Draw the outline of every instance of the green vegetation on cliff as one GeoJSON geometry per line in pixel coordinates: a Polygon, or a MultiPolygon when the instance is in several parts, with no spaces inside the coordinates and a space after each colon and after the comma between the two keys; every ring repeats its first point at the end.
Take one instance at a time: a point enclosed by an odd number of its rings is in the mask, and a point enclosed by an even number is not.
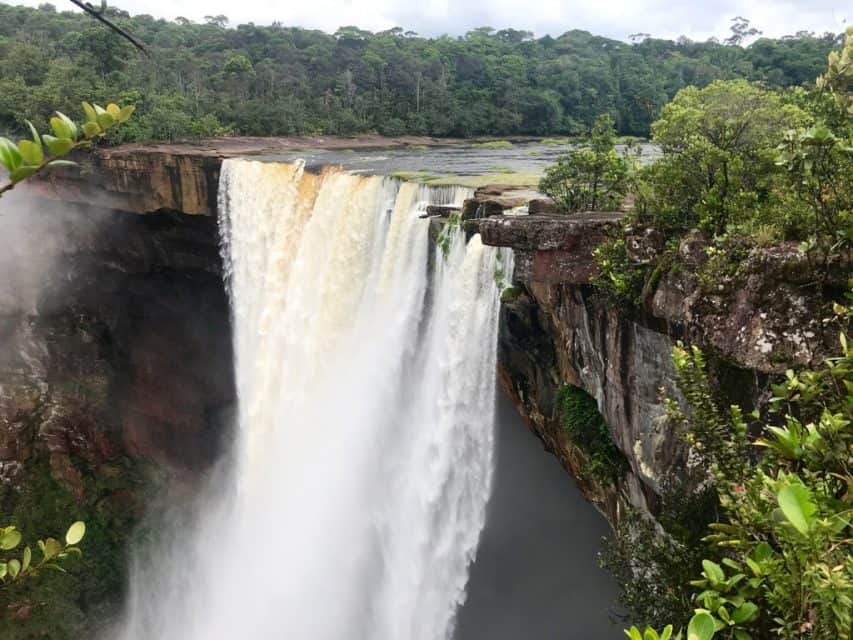
{"type": "Polygon", "coordinates": [[[612,117],[606,113],[598,116],[592,128],[589,143],[581,145],[560,156],[556,165],[547,168],[539,183],[539,189],[554,200],[558,207],[565,212],[616,210],[620,208],[628,188],[629,162],[624,158],[619,156],[614,149],[615,129],[612,117]]]}
{"type": "Polygon", "coordinates": [[[613,441],[608,427],[596,404],[595,399],[578,387],[571,385],[565,385],[559,390],[557,401],[560,415],[567,434],[573,445],[577,447],[586,459],[584,467],[585,473],[594,481],[606,485],[616,482],[625,472],[627,463],[624,457],[613,441]]]}
{"type": "Polygon", "coordinates": [[[833,313],[821,326],[838,328],[839,342],[831,357],[801,371],[789,370],[771,385],[772,396],[749,414],[719,388],[701,349],[678,346],[673,357],[682,404],[666,399],[666,421],[681,435],[689,453],[676,478],[659,478],[657,520],[639,512],[622,517],[601,558],[620,580],[622,602],[638,625],[625,632],[633,640],[668,638],[744,640],[834,640],[853,637],[853,358],[849,344],[852,292],[841,305],[845,282],[848,288],[853,244],[853,31],[849,29],[843,50],[830,54],[828,68],[813,88],[776,91],[740,80],[714,82],[703,88],[689,87],[680,91],[652,126],[653,137],[664,156],[633,175],[635,204],[621,235],[596,250],[600,273],[595,285],[608,298],[639,306],[647,305],[664,274],[680,275],[710,301],[735,292],[744,264],[757,253],[777,251],[771,262],[798,255],[798,267],[806,271],[800,286],[820,291],[833,313]]]}
{"type": "Polygon", "coordinates": [[[22,128],[24,118],[55,108],[66,112],[84,99],[135,104],[142,115],[122,131],[122,140],[166,139],[234,133],[243,135],[352,134],[374,131],[386,135],[415,134],[445,136],[510,135],[515,134],[563,136],[586,132],[600,113],[611,113],[620,133],[646,136],[661,107],[686,85],[704,86],[716,80],[743,78],[773,87],[796,86],[812,81],[824,65],[828,51],[839,42],[835,35],[800,34],[780,39],[761,39],[744,48],[732,42],[648,39],[631,44],[576,30],[536,39],[525,31],[478,28],[461,37],[424,38],[398,28],[376,34],[346,26],[331,34],[275,24],[271,26],[241,25],[230,29],[224,16],[211,17],[205,25],[178,18],[175,23],[107,8],[107,15],[136,36],[152,51],[152,59],[138,57],[130,45],[85,16],[44,5],[39,9],[0,5],[0,130],[22,128]]]}
{"type": "MultiPolygon", "coordinates": [[[[652,139],[663,151],[660,159],[633,172],[633,208],[625,223],[625,233],[597,250],[600,275],[596,284],[607,296],[633,304],[645,304],[663,274],[681,267],[692,246],[702,248],[690,257],[700,287],[717,292],[736,289],[742,267],[753,250],[788,244],[790,251],[797,246],[809,263],[814,281],[821,283],[831,279],[831,264],[849,264],[853,241],[853,106],[853,30],[848,31],[845,48],[830,55],[828,69],[810,89],[799,88],[777,91],[742,80],[716,81],[703,88],[685,87],[661,110],[661,116],[652,126],[652,139]]],[[[843,274],[835,274],[836,286],[844,281],[843,274]]]]}
{"type": "MultiPolygon", "coordinates": [[[[93,469],[83,466],[79,496],[70,490],[68,484],[56,475],[45,455],[41,453],[38,458],[30,460],[18,488],[4,488],[0,495],[0,509],[9,514],[8,520],[22,535],[24,542],[47,534],[61,537],[71,521],[78,519],[86,522],[85,537],[81,545],[82,555],[63,549],[62,566],[69,571],[58,571],[39,579],[21,580],[0,587],[0,636],[5,640],[23,640],[33,638],[95,637],[97,629],[115,614],[125,589],[128,566],[128,541],[147,504],[162,485],[162,474],[151,465],[126,459],[117,459],[93,469]]],[[[33,563],[42,558],[40,551],[33,550],[33,563]]]]}
{"type": "MultiPolygon", "coordinates": [[[[852,310],[836,304],[836,321],[841,323],[840,353],[815,370],[788,371],[783,381],[773,387],[773,395],[764,411],[747,415],[736,405],[726,408],[712,387],[702,351],[677,347],[674,352],[679,388],[689,404],[685,409],[668,400],[668,419],[677,423],[692,452],[696,466],[707,471],[707,486],[718,494],[718,512],[701,544],[678,545],[678,537],[646,542],[654,549],[652,567],[669,562],[670,544],[682,555],[702,554],[701,573],[686,583],[675,573],[663,575],[663,584],[638,597],[642,605],[634,608],[650,624],[660,623],[660,615],[674,622],[676,627],[689,625],[684,609],[665,612],[650,610],[648,601],[656,592],[689,594],[695,608],[689,622],[694,628],[707,627],[696,639],[756,640],[793,639],[835,640],[853,637],[853,515],[850,492],[853,485],[853,354],[847,340],[852,310]]],[[[642,566],[634,565],[639,581],[629,578],[624,590],[636,596],[635,584],[645,584],[650,574],[642,566]]]]}

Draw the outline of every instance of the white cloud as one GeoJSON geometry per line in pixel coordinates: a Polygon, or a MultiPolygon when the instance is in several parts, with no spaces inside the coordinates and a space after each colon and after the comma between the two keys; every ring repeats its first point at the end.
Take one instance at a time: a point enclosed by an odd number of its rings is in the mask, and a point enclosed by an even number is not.
{"type": "MultiPolygon", "coordinates": [[[[819,32],[844,30],[849,15],[836,0],[702,0],[694,2],[665,0],[500,0],[303,0],[296,1],[246,0],[236,4],[227,0],[184,0],[174,3],[157,0],[112,0],[111,4],[134,13],[146,13],[171,20],[180,15],[200,22],[205,15],[225,14],[235,24],[249,22],[268,24],[274,21],[333,32],[340,25],[354,25],[374,31],[399,26],[426,35],[449,34],[458,35],[478,26],[508,27],[531,30],[538,35],[558,35],[570,29],[584,29],[600,35],[624,39],[631,33],[644,32],[659,37],[674,38],[682,34],[696,40],[703,40],[711,36],[726,37],[731,17],[738,15],[746,17],[767,35],[776,37],[804,30],[819,32]]],[[[35,6],[45,0],[12,0],[13,3],[35,6]]],[[[53,0],[59,9],[72,5],[62,0],[53,0]]]]}

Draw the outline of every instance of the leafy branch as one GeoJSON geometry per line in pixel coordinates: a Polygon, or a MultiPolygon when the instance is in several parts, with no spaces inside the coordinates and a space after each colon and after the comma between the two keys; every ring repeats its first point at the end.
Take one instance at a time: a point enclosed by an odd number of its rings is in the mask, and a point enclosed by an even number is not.
{"type": "Polygon", "coordinates": [[[46,169],[71,166],[76,166],[75,162],[61,159],[78,149],[91,147],[96,139],[101,138],[121,124],[129,120],[136,108],[132,105],[121,107],[115,104],[109,104],[106,108],[83,102],[82,107],[88,120],[80,127],[66,115],[58,111],[49,121],[53,135],[46,134],[40,135],[31,122],[26,121],[31,133],[31,139],[18,141],[17,145],[7,138],[0,137],[0,165],[8,171],[9,183],[0,186],[0,196],[14,188],[20,182],[46,169]]]}
{"type": "MultiPolygon", "coordinates": [[[[41,560],[33,563],[33,552],[31,546],[25,546],[19,557],[7,557],[0,559],[0,587],[19,581],[27,577],[34,577],[42,570],[66,571],[59,563],[74,554],[82,555],[79,544],[84,538],[86,530],[85,522],[77,521],[72,524],[67,531],[63,541],[50,537],[43,540],[38,540],[37,545],[41,555],[41,560]]],[[[15,526],[0,527],[0,552],[12,552],[18,548],[22,540],[22,536],[15,526]]]]}

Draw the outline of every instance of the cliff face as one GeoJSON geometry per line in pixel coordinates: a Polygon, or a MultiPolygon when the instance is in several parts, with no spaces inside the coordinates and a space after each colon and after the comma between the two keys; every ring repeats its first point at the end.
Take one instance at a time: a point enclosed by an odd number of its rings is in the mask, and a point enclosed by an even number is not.
{"type": "Polygon", "coordinates": [[[99,466],[124,457],[151,460],[186,478],[212,461],[223,433],[224,415],[234,398],[228,306],[221,279],[215,219],[165,214],[138,216],[103,210],[5,199],[0,224],[0,333],[0,479],[12,486],[37,460],[48,459],[54,476],[82,496],[85,475],[98,473],[99,466]]]}
{"type": "Polygon", "coordinates": [[[256,138],[250,137],[218,138],[191,143],[127,145],[112,148],[106,147],[73,158],[81,166],[41,174],[21,187],[43,198],[134,213],[173,212],[188,215],[214,216],[216,212],[219,171],[223,159],[247,156],[273,157],[300,149],[341,149],[401,147],[409,145],[432,146],[455,144],[464,141],[423,137],[388,137],[367,135],[351,138],[319,137],[256,138]]]}
{"type": "MultiPolygon", "coordinates": [[[[591,250],[612,231],[617,215],[585,214],[570,218],[550,216],[495,217],[479,222],[484,244],[513,247],[516,252],[515,293],[504,305],[499,346],[500,375],[503,385],[543,442],[579,480],[586,493],[614,521],[625,505],[655,512],[662,483],[669,472],[682,473],[686,456],[679,436],[661,420],[664,412],[661,390],[678,399],[671,356],[673,346],[680,340],[706,349],[729,396],[748,406],[757,401],[770,376],[792,365],[805,365],[821,357],[824,344],[820,303],[801,275],[804,271],[796,252],[752,255],[743,280],[707,294],[697,281],[691,255],[705,255],[694,239],[683,242],[682,251],[687,268],[662,278],[648,308],[641,310],[617,306],[599,297],[589,283],[596,270],[591,250]],[[595,398],[615,443],[628,460],[630,470],[617,485],[607,486],[585,479],[584,468],[589,462],[571,441],[562,425],[556,402],[558,389],[568,383],[579,387],[595,398]]],[[[644,239],[634,239],[635,250],[643,249],[644,239]]]]}

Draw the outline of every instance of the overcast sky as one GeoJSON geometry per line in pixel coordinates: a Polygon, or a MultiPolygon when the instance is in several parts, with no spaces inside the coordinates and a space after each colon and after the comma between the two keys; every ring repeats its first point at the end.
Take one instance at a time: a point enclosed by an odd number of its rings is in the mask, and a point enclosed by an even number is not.
{"type": "MultiPolygon", "coordinates": [[[[354,25],[374,31],[398,26],[426,35],[459,35],[476,26],[508,27],[530,30],[540,36],[545,34],[558,35],[570,29],[578,28],[618,39],[626,39],[629,34],[643,32],[659,37],[674,38],[682,34],[696,40],[704,40],[711,36],[726,37],[730,19],[738,15],[746,17],[766,35],[776,37],[804,30],[842,32],[851,18],[850,4],[845,0],[702,0],[674,2],[663,0],[246,0],[110,0],[109,4],[136,14],[145,13],[169,19],[181,16],[200,22],[205,15],[225,14],[233,24],[249,22],[265,25],[277,20],[284,24],[333,31],[341,25],[354,25]]],[[[0,0],[4,2],[36,6],[46,0],[0,0]]],[[[60,9],[73,6],[65,0],[50,0],[60,9]]]]}

